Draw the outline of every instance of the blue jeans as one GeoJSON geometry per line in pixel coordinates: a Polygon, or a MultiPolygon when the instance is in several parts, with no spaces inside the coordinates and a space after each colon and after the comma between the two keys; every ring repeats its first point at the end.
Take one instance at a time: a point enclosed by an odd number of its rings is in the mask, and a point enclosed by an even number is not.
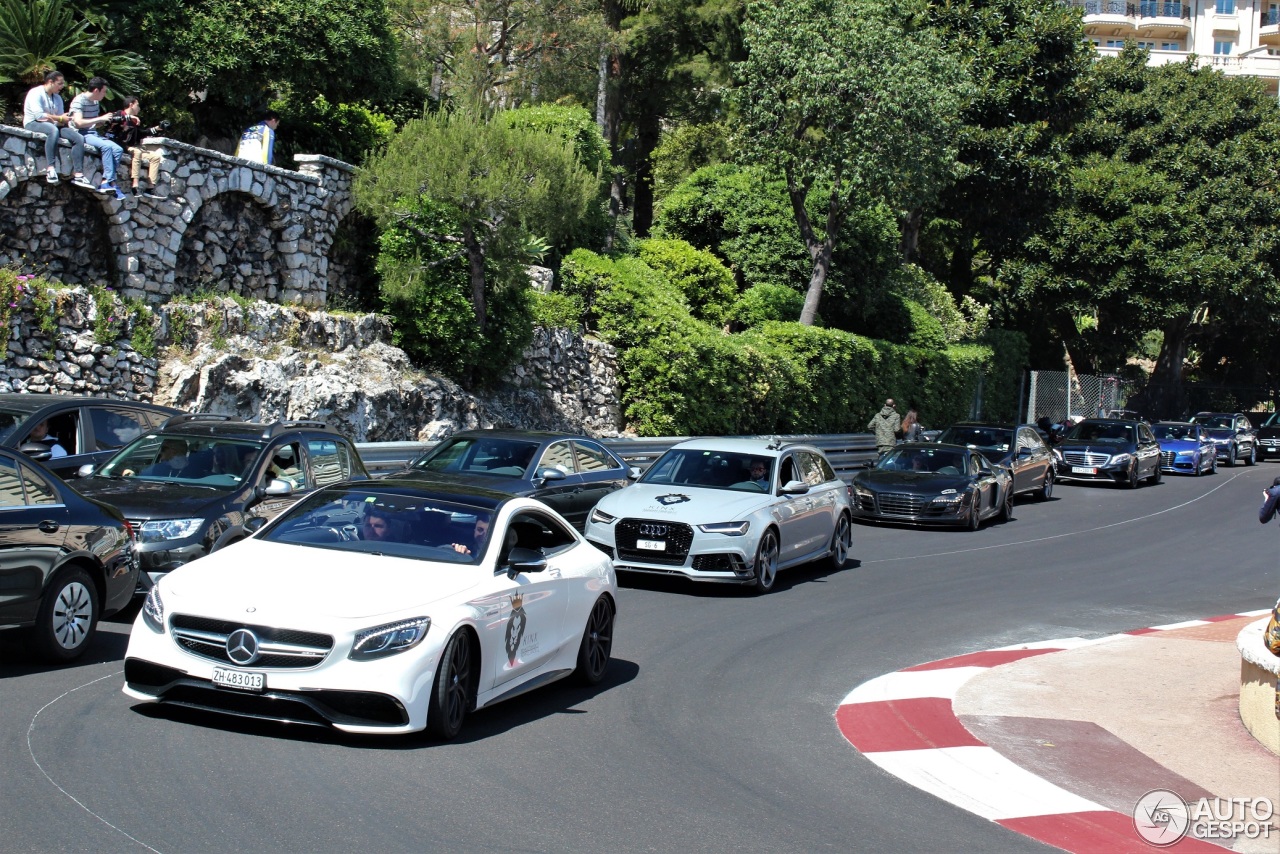
{"type": "Polygon", "coordinates": [[[92,131],[83,135],[85,145],[98,151],[103,165],[103,183],[114,183],[116,179],[117,169],[123,155],[123,148],[113,141],[105,138],[92,131]]]}
{"type": "Polygon", "coordinates": [[[56,169],[58,164],[58,146],[59,138],[65,139],[72,143],[72,165],[73,173],[82,173],[85,139],[81,133],[73,128],[67,127],[61,127],[49,122],[30,122],[25,126],[27,130],[45,134],[45,150],[47,165],[56,169]]]}

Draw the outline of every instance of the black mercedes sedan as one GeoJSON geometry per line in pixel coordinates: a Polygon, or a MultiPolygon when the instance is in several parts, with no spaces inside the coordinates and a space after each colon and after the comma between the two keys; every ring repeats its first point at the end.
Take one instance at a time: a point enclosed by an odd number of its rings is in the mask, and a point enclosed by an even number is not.
{"type": "Polygon", "coordinates": [[[2,393],[0,397],[0,446],[17,449],[42,462],[60,478],[73,478],[81,465],[102,463],[124,445],[182,410],[143,402],[90,396],[37,393],[2,393]]]}
{"type": "Polygon", "coordinates": [[[978,422],[961,422],[945,429],[937,438],[938,442],[968,446],[981,452],[986,459],[998,465],[1006,466],[1011,470],[1014,482],[1013,494],[1032,493],[1041,500],[1048,500],[1052,495],[1054,480],[1054,458],[1052,452],[1034,425],[1026,424],[1019,425],[978,422]]]}
{"type": "Polygon", "coordinates": [[[44,466],[15,451],[0,448],[0,630],[26,630],[35,653],[53,663],[69,662],[83,654],[94,636],[99,619],[121,609],[130,603],[137,581],[133,532],[117,510],[79,495],[44,466]]]}
{"type": "Polygon", "coordinates": [[[1086,419],[1073,427],[1053,450],[1058,480],[1083,480],[1102,481],[1135,488],[1145,479],[1158,484],[1161,479],[1161,449],[1149,424],[1143,421],[1111,419],[1086,419]]]}
{"type": "Polygon", "coordinates": [[[510,430],[469,430],[456,433],[410,463],[406,469],[394,473],[394,477],[414,477],[432,481],[482,487],[514,495],[533,497],[545,502],[562,515],[579,531],[584,530],[588,514],[598,501],[610,492],[627,486],[639,473],[599,443],[587,437],[565,433],[510,430]]]}
{"type": "Polygon", "coordinates": [[[856,472],[851,483],[854,516],[865,520],[958,526],[976,531],[984,520],[995,516],[1006,522],[1012,518],[1012,477],[1008,468],[991,464],[980,452],[961,445],[921,442],[899,444],[879,459],[873,467],[856,472]]]}

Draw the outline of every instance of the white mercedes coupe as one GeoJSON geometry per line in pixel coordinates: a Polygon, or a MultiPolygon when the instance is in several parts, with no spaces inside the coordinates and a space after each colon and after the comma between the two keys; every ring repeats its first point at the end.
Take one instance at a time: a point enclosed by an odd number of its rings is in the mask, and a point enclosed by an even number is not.
{"type": "Polygon", "coordinates": [[[669,449],[631,486],[603,497],[588,516],[586,539],[611,557],[618,571],[684,576],[694,580],[747,585],[762,594],[773,588],[779,569],[825,558],[834,570],[844,567],[851,545],[851,501],[847,485],[837,477],[822,451],[813,446],[758,439],[717,438],[685,441],[669,449]]]}
{"type": "Polygon", "coordinates": [[[454,738],[469,713],[572,674],[587,685],[601,682],[609,665],[616,608],[617,583],[611,562],[544,503],[481,489],[392,479],[338,484],[318,491],[247,538],[169,573],[151,590],[132,629],[125,661],[125,694],[135,699],[262,719],[317,725],[355,733],[394,734],[425,730],[437,738],[454,738]]]}

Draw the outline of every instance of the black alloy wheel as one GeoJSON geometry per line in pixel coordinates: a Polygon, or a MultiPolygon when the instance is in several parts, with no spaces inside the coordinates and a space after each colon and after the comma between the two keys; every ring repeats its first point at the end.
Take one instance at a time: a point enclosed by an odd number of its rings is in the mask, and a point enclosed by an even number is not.
{"type": "Polygon", "coordinates": [[[32,636],[32,643],[37,654],[46,661],[53,663],[67,663],[81,656],[86,650],[95,632],[99,617],[98,591],[88,573],[80,566],[68,566],[58,572],[49,585],[40,606],[32,636]]]}
{"type": "Polygon", "coordinates": [[[769,592],[774,586],[778,569],[779,547],[776,532],[772,529],[768,529],[761,537],[754,563],[754,592],[761,594],[769,592]]]}
{"type": "Polygon", "coordinates": [[[847,561],[852,542],[852,531],[849,517],[842,512],[838,519],[832,540],[832,547],[829,559],[829,564],[832,569],[839,570],[843,568],[847,561]]]}
{"type": "Polygon", "coordinates": [[[578,653],[576,673],[579,682],[586,685],[595,685],[601,682],[607,670],[610,659],[615,614],[613,606],[607,596],[601,596],[596,602],[588,618],[578,653]]]}
{"type": "Polygon", "coordinates": [[[1054,486],[1054,473],[1051,467],[1046,470],[1044,478],[1040,488],[1037,492],[1038,499],[1042,501],[1046,501],[1050,499],[1052,495],[1054,486]]]}
{"type": "Polygon", "coordinates": [[[1254,466],[1257,461],[1256,445],[1251,444],[1250,447],[1249,455],[1246,461],[1246,465],[1250,466],[1254,466]]]}
{"type": "Polygon", "coordinates": [[[1236,464],[1237,458],[1237,446],[1233,443],[1229,449],[1226,465],[1233,468],[1236,464]]]}
{"type": "Polygon", "coordinates": [[[1127,475],[1127,487],[1131,489],[1136,489],[1139,485],[1140,481],[1138,467],[1136,459],[1130,465],[1127,475]]]}
{"type": "Polygon", "coordinates": [[[981,492],[973,493],[970,505],[970,512],[966,521],[965,527],[968,531],[973,532],[979,530],[981,523],[981,492]]]}
{"type": "Polygon", "coordinates": [[[472,647],[465,631],[459,631],[450,638],[441,657],[428,706],[427,730],[432,736],[447,740],[456,737],[460,731],[467,715],[474,706],[474,683],[472,647]]]}
{"type": "Polygon", "coordinates": [[[1150,479],[1153,485],[1160,484],[1162,480],[1162,470],[1158,461],[1153,469],[1153,473],[1150,479]]]}
{"type": "Polygon", "coordinates": [[[1001,523],[1007,523],[1013,520],[1013,495],[1012,491],[1008,491],[1004,497],[999,516],[1001,523]]]}

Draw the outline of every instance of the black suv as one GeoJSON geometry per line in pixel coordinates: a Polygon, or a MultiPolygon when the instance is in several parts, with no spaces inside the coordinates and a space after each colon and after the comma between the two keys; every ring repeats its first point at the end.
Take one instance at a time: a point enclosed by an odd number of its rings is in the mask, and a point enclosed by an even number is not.
{"type": "Polygon", "coordinates": [[[1257,452],[1259,461],[1274,456],[1280,456],[1280,412],[1266,413],[1267,418],[1261,422],[1257,430],[1257,452]]]}
{"type": "Polygon", "coordinates": [[[41,462],[62,479],[72,478],[83,464],[101,464],[128,442],[171,417],[182,413],[178,409],[147,403],[92,396],[43,393],[2,393],[0,397],[0,445],[16,449],[41,462]]]}
{"type": "Polygon", "coordinates": [[[1238,461],[1242,461],[1247,465],[1254,465],[1258,457],[1257,432],[1246,416],[1241,412],[1229,413],[1198,412],[1190,421],[1203,426],[1216,447],[1216,459],[1222,460],[1229,467],[1234,466],[1238,461]]]}
{"type": "Polygon", "coordinates": [[[129,444],[98,469],[86,465],[73,485],[81,493],[118,508],[135,528],[140,568],[151,581],[179,566],[246,536],[245,521],[252,516],[272,518],[314,489],[348,479],[369,478],[352,442],[321,422],[291,421],[263,424],[235,420],[223,415],[183,415],[171,418],[129,444]]]}

